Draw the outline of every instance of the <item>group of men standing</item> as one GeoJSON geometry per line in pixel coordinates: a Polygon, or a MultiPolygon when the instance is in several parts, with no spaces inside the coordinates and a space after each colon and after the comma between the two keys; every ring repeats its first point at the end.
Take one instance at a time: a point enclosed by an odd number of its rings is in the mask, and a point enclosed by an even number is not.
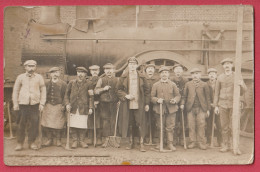
{"type": "MultiPolygon", "coordinates": [[[[128,70],[125,70],[119,79],[115,77],[114,66],[110,63],[103,66],[105,74],[99,77],[100,67],[95,65],[89,67],[92,76],[87,78],[87,69],[83,67],[77,67],[77,78],[70,81],[68,85],[60,79],[60,68],[54,67],[49,70],[51,79],[45,84],[41,75],[35,73],[37,63],[33,60],[29,60],[24,63],[26,73],[18,76],[14,86],[13,96],[14,110],[20,110],[21,116],[17,133],[17,146],[15,150],[22,150],[25,136],[25,129],[28,128],[28,142],[31,149],[37,149],[37,145],[34,143],[38,132],[39,116],[39,112],[42,112],[41,124],[46,133],[47,141],[43,144],[46,146],[53,144],[54,137],[56,137],[56,145],[61,147],[61,130],[64,126],[66,122],[65,110],[70,114],[70,122],[72,142],[71,148],[75,148],[80,146],[87,149],[88,145],[85,141],[87,130],[92,144],[93,142],[93,129],[96,128],[97,144],[107,148],[110,135],[112,136],[114,132],[117,110],[119,114],[118,123],[118,130],[121,137],[129,137],[129,144],[125,149],[133,149],[135,145],[134,142],[136,134],[139,134],[140,151],[145,152],[144,140],[150,131],[152,137],[162,128],[166,136],[167,148],[174,152],[177,144],[183,145],[183,129],[186,130],[182,123],[188,123],[189,133],[189,143],[188,148],[192,149],[197,146],[201,149],[207,149],[207,143],[210,143],[212,126],[216,122],[217,134],[217,142],[221,147],[220,151],[225,152],[229,150],[231,145],[229,140],[232,136],[231,125],[234,79],[234,74],[232,70],[233,64],[232,59],[228,58],[221,61],[225,72],[217,77],[217,70],[213,68],[208,69],[209,82],[203,82],[201,79],[201,69],[195,68],[190,71],[192,77],[191,81],[182,76],[184,69],[183,65],[177,64],[173,66],[174,76],[170,79],[170,69],[165,66],[160,67],[159,72],[160,78],[155,76],[156,67],[152,64],[146,65],[144,74],[137,71],[138,61],[135,57],[128,58],[128,70]],[[160,112],[162,116],[163,126],[161,126],[160,119],[160,112]],[[214,122],[212,117],[214,113],[217,115],[214,122]],[[102,142],[102,137],[106,138],[102,142]],[[117,105],[120,100],[120,106],[117,105]],[[186,114],[182,120],[183,114],[186,114]],[[26,126],[29,121],[29,127],[26,126]]],[[[246,89],[242,78],[238,84],[242,87],[241,95],[246,89]]],[[[157,144],[156,148],[160,148],[157,144]]]]}

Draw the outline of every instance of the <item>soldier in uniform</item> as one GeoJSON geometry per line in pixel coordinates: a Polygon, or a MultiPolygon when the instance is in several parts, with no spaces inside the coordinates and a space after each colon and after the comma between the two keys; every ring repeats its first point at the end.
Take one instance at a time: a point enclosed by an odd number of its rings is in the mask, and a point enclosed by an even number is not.
{"type": "Polygon", "coordinates": [[[15,150],[18,151],[23,149],[23,145],[25,138],[25,132],[26,128],[27,128],[28,138],[28,142],[30,149],[38,149],[37,145],[34,143],[38,134],[39,118],[39,113],[43,110],[46,100],[46,89],[43,77],[35,72],[37,63],[33,60],[27,60],[24,64],[25,69],[27,73],[20,74],[17,78],[14,85],[13,90],[13,94],[12,96],[14,108],[15,111],[20,111],[20,118],[17,131],[17,141],[18,143],[15,150]],[[27,123],[29,123],[28,128],[27,127],[27,123]]]}
{"type": "MultiPolygon", "coordinates": [[[[220,115],[221,128],[223,141],[222,148],[219,150],[222,152],[226,152],[231,148],[232,144],[232,116],[233,104],[234,82],[234,74],[232,70],[233,66],[233,61],[231,58],[227,58],[223,60],[222,59],[221,63],[224,69],[224,73],[219,75],[216,84],[215,88],[214,103],[215,109],[215,113],[220,115]]],[[[240,76],[241,78],[238,84],[240,85],[241,89],[240,95],[243,95],[247,88],[242,78],[242,76],[240,76]]],[[[241,154],[240,150],[237,154],[241,154]]]]}
{"type": "MultiPolygon", "coordinates": [[[[155,70],[155,65],[153,64],[149,64],[145,66],[145,71],[146,75],[145,75],[151,91],[153,84],[157,82],[159,79],[159,78],[154,76],[155,70]]],[[[151,129],[151,131],[147,130],[152,133],[151,134],[152,138],[154,138],[155,132],[155,119],[153,109],[153,105],[154,104],[150,103],[149,108],[149,110],[147,114],[148,116],[149,122],[147,122],[147,127],[151,129]]],[[[148,132],[147,135],[149,134],[148,132]]]]}
{"type": "Polygon", "coordinates": [[[86,148],[89,146],[85,143],[86,130],[87,132],[88,124],[88,115],[91,115],[93,112],[93,100],[91,96],[89,95],[89,91],[91,87],[90,83],[86,80],[87,69],[83,67],[78,67],[76,68],[77,72],[77,78],[73,80],[70,81],[67,87],[65,95],[65,99],[66,109],[70,115],[70,121],[71,133],[73,142],[72,144],[72,148],[77,148],[78,144],[79,143],[81,147],[86,148]]]}
{"type": "MultiPolygon", "coordinates": [[[[182,76],[184,70],[182,65],[180,64],[176,64],[173,66],[174,76],[173,75],[172,80],[176,85],[178,88],[181,95],[182,96],[183,96],[183,92],[185,85],[189,80],[186,78],[182,76]]],[[[182,114],[181,109],[178,109],[177,113],[176,111],[176,122],[174,136],[174,145],[180,144],[181,145],[185,144],[184,143],[183,136],[182,117],[181,119],[182,114]]],[[[185,113],[184,114],[184,123],[188,122],[187,121],[185,113]]],[[[180,101],[179,104],[180,106],[180,101]]],[[[186,124],[185,126],[187,126],[186,124]]]]}
{"type": "MultiPolygon", "coordinates": [[[[88,79],[88,83],[89,81],[91,85],[91,89],[93,93],[94,98],[95,116],[95,122],[97,142],[96,144],[99,145],[103,144],[102,143],[100,123],[101,122],[100,115],[100,108],[98,108],[99,104],[99,95],[94,93],[94,90],[99,79],[100,67],[97,65],[93,65],[89,67],[89,68],[91,75],[88,79]]],[[[90,142],[90,144],[93,144],[94,132],[94,115],[90,115],[92,116],[89,116],[88,125],[88,131],[90,142]]]]}
{"type": "Polygon", "coordinates": [[[46,146],[50,146],[53,143],[54,135],[56,136],[56,144],[57,146],[61,146],[61,129],[63,129],[66,119],[64,112],[65,108],[64,104],[64,98],[66,90],[67,84],[59,78],[60,76],[60,68],[58,67],[54,67],[49,70],[49,71],[51,78],[46,84],[47,96],[46,104],[44,109],[43,111],[41,125],[42,125],[47,137],[47,141],[43,144],[46,146]]]}
{"type": "Polygon", "coordinates": [[[212,129],[212,125],[216,124],[216,130],[217,142],[219,146],[222,144],[222,140],[221,127],[219,115],[215,116],[215,120],[213,123],[213,119],[214,107],[213,102],[215,90],[216,81],[217,77],[217,70],[214,68],[209,68],[207,72],[208,73],[209,81],[208,79],[207,83],[209,87],[210,95],[211,106],[210,115],[208,119],[207,117],[207,124],[206,131],[207,143],[210,144],[211,142],[212,129]]]}
{"type": "Polygon", "coordinates": [[[145,153],[144,142],[144,138],[146,134],[146,116],[145,111],[147,112],[149,110],[150,98],[150,89],[147,81],[144,75],[143,75],[136,70],[138,66],[138,60],[134,57],[130,57],[128,60],[128,71],[122,74],[118,82],[117,87],[117,95],[121,102],[119,120],[119,131],[123,137],[126,137],[128,133],[130,135],[129,140],[129,145],[126,149],[134,149],[134,138],[133,131],[135,126],[139,129],[140,143],[140,151],[145,153]]]}
{"type": "Polygon", "coordinates": [[[188,146],[189,150],[195,147],[197,141],[199,148],[204,150],[207,149],[205,135],[205,123],[206,117],[210,116],[209,115],[209,112],[211,108],[210,101],[209,89],[207,83],[201,81],[201,70],[197,68],[195,68],[190,71],[193,79],[185,84],[185,86],[182,99],[180,108],[184,110],[184,105],[185,103],[185,108],[187,112],[187,116],[189,128],[189,135],[191,143],[188,146]]]}
{"type": "Polygon", "coordinates": [[[116,93],[116,85],[118,80],[115,76],[114,72],[114,68],[113,64],[109,63],[108,63],[103,66],[103,67],[105,74],[106,75],[100,78],[99,78],[98,82],[97,82],[95,90],[94,89],[95,94],[99,95],[99,99],[100,103],[99,104],[101,121],[102,135],[105,139],[104,143],[102,145],[103,149],[104,148],[108,146],[109,136],[112,136],[114,132],[115,125],[116,113],[118,99],[116,93]]]}
{"type": "MultiPolygon", "coordinates": [[[[155,110],[156,125],[159,131],[162,126],[160,124],[160,105],[158,104],[163,104],[163,110],[162,108],[163,118],[163,123],[164,129],[162,130],[166,130],[167,141],[167,145],[170,150],[175,151],[176,149],[173,145],[173,136],[175,125],[176,113],[178,110],[178,104],[181,98],[181,96],[177,87],[175,83],[169,80],[169,69],[164,66],[159,69],[160,77],[161,75],[161,80],[155,83],[152,87],[151,96],[151,100],[154,105],[153,108],[154,112],[155,110]]],[[[159,145],[156,147],[159,148],[159,145]]]]}

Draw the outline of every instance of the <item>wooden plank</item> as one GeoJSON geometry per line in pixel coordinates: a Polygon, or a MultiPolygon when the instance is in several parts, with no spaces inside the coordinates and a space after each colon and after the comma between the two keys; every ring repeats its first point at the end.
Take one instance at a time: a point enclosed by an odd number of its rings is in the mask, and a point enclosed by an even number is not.
{"type": "Polygon", "coordinates": [[[240,99],[240,87],[238,84],[240,79],[241,73],[241,66],[242,50],[242,46],[243,18],[243,14],[244,6],[240,6],[238,7],[237,26],[236,52],[235,65],[235,74],[234,85],[233,104],[232,124],[233,138],[233,153],[236,154],[240,154],[239,147],[239,143],[240,125],[240,107],[239,103],[240,99]]]}

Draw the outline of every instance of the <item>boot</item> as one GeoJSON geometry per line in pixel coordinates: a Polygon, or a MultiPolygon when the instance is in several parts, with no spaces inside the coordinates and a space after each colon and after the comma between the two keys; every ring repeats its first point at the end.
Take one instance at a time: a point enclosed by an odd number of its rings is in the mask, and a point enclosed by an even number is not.
{"type": "Polygon", "coordinates": [[[173,132],[167,132],[167,147],[172,151],[176,151],[176,149],[173,145],[173,132]]]}
{"type": "Polygon", "coordinates": [[[145,148],[144,147],[144,138],[142,137],[140,137],[140,151],[142,152],[146,152],[145,148]]]}
{"type": "Polygon", "coordinates": [[[189,144],[188,147],[189,149],[193,149],[196,145],[195,142],[193,142],[189,144]]]}
{"type": "Polygon", "coordinates": [[[135,148],[134,147],[134,143],[133,130],[131,125],[129,128],[130,137],[129,138],[129,145],[125,148],[128,150],[135,148]]]}
{"type": "Polygon", "coordinates": [[[207,148],[206,144],[202,143],[199,143],[199,148],[203,150],[206,150],[207,148]]]}
{"type": "Polygon", "coordinates": [[[224,152],[223,153],[228,151],[229,150],[227,145],[226,144],[222,144],[222,146],[220,150],[220,152],[224,152]]]}
{"type": "Polygon", "coordinates": [[[51,146],[53,141],[52,137],[52,133],[51,129],[47,128],[49,129],[46,128],[46,133],[47,141],[42,145],[47,146],[51,146]]]}
{"type": "Polygon", "coordinates": [[[96,132],[97,136],[97,140],[96,145],[98,146],[102,145],[102,138],[101,133],[101,129],[98,129],[96,130],[97,134],[96,132]]]}
{"type": "Polygon", "coordinates": [[[35,150],[39,149],[38,148],[36,144],[35,143],[31,143],[33,144],[30,144],[30,149],[35,150]]]}
{"type": "Polygon", "coordinates": [[[16,147],[15,146],[15,151],[19,151],[23,149],[23,147],[21,143],[18,143],[16,147]]]}
{"type": "Polygon", "coordinates": [[[56,133],[56,138],[57,142],[56,140],[56,146],[60,147],[62,145],[61,140],[61,130],[57,130],[56,133]]]}
{"type": "Polygon", "coordinates": [[[106,148],[108,145],[109,137],[106,137],[104,143],[102,145],[103,148],[106,148]]]}
{"type": "Polygon", "coordinates": [[[81,142],[79,142],[81,147],[84,148],[88,148],[87,142],[86,144],[85,141],[85,134],[86,134],[84,130],[82,131],[80,131],[79,135],[80,141],[81,142]]]}

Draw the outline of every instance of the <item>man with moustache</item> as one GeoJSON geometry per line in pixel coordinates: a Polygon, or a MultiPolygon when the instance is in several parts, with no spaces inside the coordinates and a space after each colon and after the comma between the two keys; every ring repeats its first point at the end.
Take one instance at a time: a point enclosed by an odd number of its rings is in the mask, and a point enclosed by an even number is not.
{"type": "Polygon", "coordinates": [[[91,96],[89,95],[89,91],[91,87],[90,83],[86,80],[87,69],[84,67],[78,67],[76,68],[77,72],[77,78],[73,80],[70,81],[67,87],[65,95],[65,103],[67,112],[70,113],[70,120],[71,134],[73,142],[71,147],[73,148],[77,148],[78,144],[83,148],[87,148],[88,146],[85,142],[85,137],[88,126],[88,115],[91,115],[93,112],[93,100],[91,96]]]}
{"type": "MultiPolygon", "coordinates": [[[[182,65],[180,64],[175,64],[173,67],[174,75],[172,79],[172,80],[176,85],[178,88],[181,95],[182,96],[183,96],[183,92],[185,85],[189,80],[186,78],[182,76],[184,70],[182,65]]],[[[174,136],[174,145],[180,144],[181,145],[185,144],[184,143],[183,135],[182,118],[182,111],[183,110],[179,109],[178,110],[176,113],[176,122],[174,136]]],[[[187,120],[185,117],[186,117],[186,113],[184,113],[184,123],[186,124],[187,120]]],[[[180,101],[179,104],[180,106],[180,101]]]]}
{"type": "MultiPolygon", "coordinates": [[[[215,113],[220,116],[221,127],[223,142],[222,146],[220,150],[222,152],[226,152],[231,149],[232,145],[232,117],[233,105],[234,83],[234,72],[232,71],[233,65],[233,61],[231,58],[227,58],[223,60],[222,59],[221,63],[224,69],[224,73],[219,75],[219,76],[216,82],[214,99],[215,113]]],[[[239,87],[240,85],[241,89],[240,95],[243,95],[247,88],[242,78],[242,76],[240,76],[239,87]]],[[[240,150],[238,150],[238,154],[241,154],[240,150]]]]}
{"type": "MultiPolygon", "coordinates": [[[[176,113],[178,110],[178,104],[181,98],[181,96],[177,87],[176,84],[169,80],[169,69],[164,66],[159,69],[161,80],[155,83],[152,87],[151,96],[151,100],[154,105],[153,108],[156,114],[155,113],[156,123],[157,128],[160,132],[161,127],[162,127],[160,123],[160,104],[162,104],[163,110],[162,108],[163,122],[163,128],[166,132],[167,140],[167,146],[171,151],[175,151],[176,149],[173,145],[173,136],[175,125],[176,113]]],[[[157,148],[159,148],[159,145],[157,145],[157,148]]]]}
{"type": "Polygon", "coordinates": [[[54,136],[56,136],[56,144],[57,146],[61,146],[61,130],[63,129],[66,119],[66,117],[64,113],[65,107],[64,102],[64,98],[66,90],[67,84],[63,81],[60,78],[60,68],[58,67],[54,67],[49,70],[49,71],[51,78],[46,84],[47,96],[46,104],[42,114],[42,118],[41,125],[42,125],[47,137],[47,141],[44,144],[44,146],[50,146],[53,142],[54,136]]]}
{"type": "Polygon", "coordinates": [[[187,112],[187,116],[189,128],[189,132],[190,142],[191,142],[188,146],[189,150],[195,147],[197,142],[200,149],[204,150],[207,149],[205,135],[205,119],[209,116],[209,112],[211,108],[210,102],[209,89],[207,83],[201,81],[201,70],[197,68],[193,68],[190,72],[192,76],[192,80],[186,83],[185,86],[182,99],[180,108],[183,109],[185,108],[187,112]]]}
{"type": "Polygon", "coordinates": [[[125,149],[134,149],[134,126],[136,126],[139,131],[140,141],[140,151],[145,153],[144,142],[144,138],[146,134],[146,117],[145,112],[149,111],[150,97],[150,89],[147,81],[144,75],[138,72],[137,73],[138,61],[135,57],[130,57],[128,60],[128,71],[122,74],[117,84],[117,95],[121,102],[119,120],[119,131],[122,137],[127,137],[128,133],[130,135],[129,140],[129,146],[125,149]]]}
{"type": "Polygon", "coordinates": [[[98,81],[95,88],[94,93],[99,96],[99,104],[101,121],[102,135],[105,139],[104,143],[102,145],[103,148],[106,148],[108,146],[109,136],[112,136],[114,132],[116,116],[117,105],[118,99],[116,93],[116,85],[118,80],[115,76],[114,69],[114,65],[110,63],[106,63],[103,67],[105,74],[105,76],[101,77],[98,81]]]}
{"type": "MultiPolygon", "coordinates": [[[[153,84],[157,82],[159,79],[159,78],[154,76],[155,70],[155,65],[153,64],[149,64],[145,66],[145,74],[147,75],[145,75],[151,91],[153,84]]],[[[152,144],[154,135],[155,133],[155,119],[153,109],[153,105],[154,104],[150,103],[149,108],[149,110],[147,114],[148,116],[149,122],[147,122],[148,125],[146,126],[150,129],[149,130],[147,130],[151,133],[150,140],[151,138],[150,142],[152,142],[149,144],[152,144]],[[151,128],[151,131],[149,131],[150,130],[151,128]]],[[[148,136],[148,133],[147,134],[148,136]]]]}
{"type": "MultiPolygon", "coordinates": [[[[91,76],[88,78],[88,82],[90,82],[91,86],[91,93],[94,99],[95,117],[95,122],[97,142],[97,143],[95,144],[100,145],[102,144],[101,131],[102,133],[100,126],[101,128],[100,108],[98,108],[99,104],[99,95],[94,92],[94,90],[99,79],[100,67],[97,65],[93,65],[89,67],[90,72],[91,76]]],[[[93,144],[94,134],[94,115],[90,115],[92,116],[89,116],[88,125],[88,135],[89,133],[90,144],[93,144]]]]}
{"type": "Polygon", "coordinates": [[[16,80],[13,89],[13,95],[12,95],[14,111],[20,111],[20,118],[17,131],[17,145],[15,149],[17,151],[22,150],[26,132],[25,133],[26,128],[27,128],[29,148],[34,150],[38,149],[37,145],[34,143],[38,134],[39,118],[39,114],[44,108],[46,100],[46,89],[43,77],[35,72],[37,64],[35,60],[27,60],[24,64],[25,69],[26,73],[19,75],[16,80]],[[29,123],[28,128],[27,127],[29,123]]]}
{"type": "Polygon", "coordinates": [[[208,119],[207,117],[207,124],[206,131],[207,143],[210,144],[211,142],[212,128],[212,124],[213,126],[215,122],[216,124],[216,130],[217,142],[219,146],[222,144],[222,139],[221,128],[220,119],[219,115],[215,116],[215,121],[213,121],[214,106],[213,103],[214,96],[216,83],[217,75],[217,70],[214,68],[209,68],[207,72],[208,74],[209,80],[207,81],[208,87],[209,85],[210,97],[211,106],[210,115],[208,119]]]}

